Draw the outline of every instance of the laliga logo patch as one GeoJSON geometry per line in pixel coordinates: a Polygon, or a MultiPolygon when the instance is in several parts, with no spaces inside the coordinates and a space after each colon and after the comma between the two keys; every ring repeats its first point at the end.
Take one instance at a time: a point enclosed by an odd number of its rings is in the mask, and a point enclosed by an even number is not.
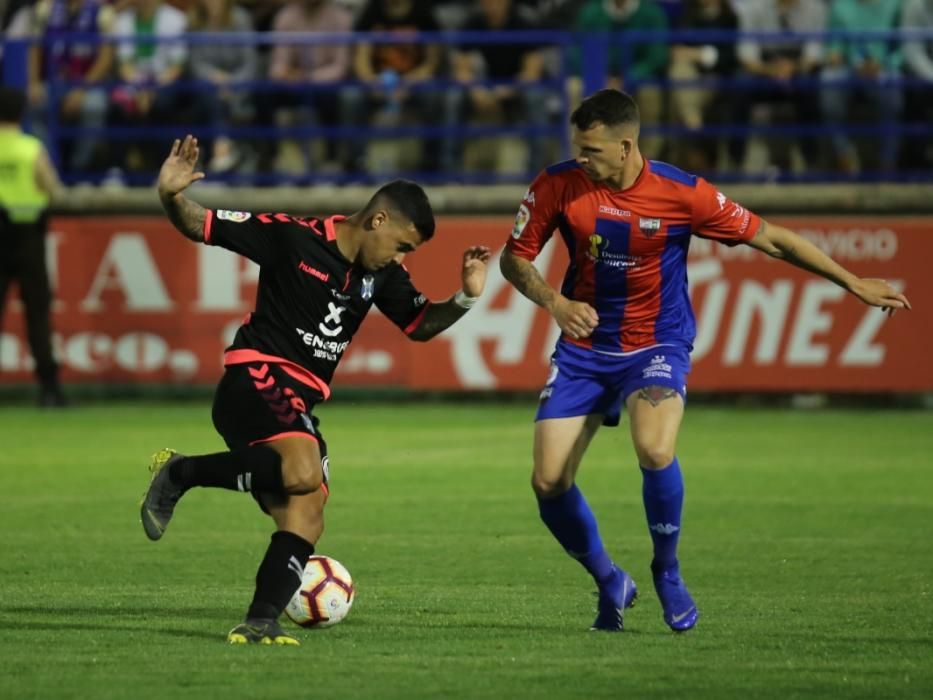
{"type": "Polygon", "coordinates": [[[513,229],[511,234],[513,239],[518,239],[522,234],[530,219],[530,210],[523,204],[521,204],[515,218],[513,229]]]}
{"type": "Polygon", "coordinates": [[[368,300],[373,297],[374,289],[374,279],[372,275],[365,275],[362,281],[361,294],[362,300],[368,300]]]}
{"type": "Polygon", "coordinates": [[[222,209],[216,211],[217,218],[235,223],[243,223],[251,218],[251,213],[242,211],[226,210],[222,209]]]}

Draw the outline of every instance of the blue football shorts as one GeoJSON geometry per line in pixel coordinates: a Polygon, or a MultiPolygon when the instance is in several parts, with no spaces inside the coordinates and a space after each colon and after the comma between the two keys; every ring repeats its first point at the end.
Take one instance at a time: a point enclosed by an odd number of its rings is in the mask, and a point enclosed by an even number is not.
{"type": "Polygon", "coordinates": [[[604,415],[604,426],[618,426],[624,399],[639,389],[650,386],[671,387],[686,400],[686,378],[690,370],[689,345],[660,345],[621,356],[603,354],[560,340],[552,356],[548,378],[541,392],[536,420],[582,416],[592,414],[604,415]]]}

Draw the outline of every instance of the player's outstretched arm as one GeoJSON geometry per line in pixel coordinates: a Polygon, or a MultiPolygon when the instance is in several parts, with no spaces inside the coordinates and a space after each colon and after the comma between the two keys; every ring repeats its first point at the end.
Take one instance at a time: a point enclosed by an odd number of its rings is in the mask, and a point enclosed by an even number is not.
{"type": "Polygon", "coordinates": [[[598,324],[598,314],[589,304],[568,299],[553,289],[542,277],[533,263],[516,255],[506,248],[500,258],[500,269],[504,277],[522,294],[549,312],[554,318],[563,332],[575,339],[589,337],[598,324]]]}
{"type": "Polygon", "coordinates": [[[884,280],[858,277],[841,266],[810,241],[791,230],[768,223],[762,218],[760,227],[748,245],[760,250],[775,258],[782,259],[796,266],[819,275],[837,284],[852,293],[865,303],[874,306],[880,307],[892,315],[899,309],[910,309],[911,305],[906,296],[900,293],[884,280]]]}
{"type": "Polygon", "coordinates": [[[426,309],[424,317],[416,328],[409,336],[412,340],[421,341],[429,340],[449,327],[465,314],[473,305],[484,289],[487,272],[487,264],[491,255],[490,248],[483,246],[469,247],[464,253],[461,272],[462,290],[445,302],[433,303],[426,309]]]}
{"type": "Polygon", "coordinates": [[[161,203],[173,225],[186,237],[197,242],[203,242],[203,230],[206,214],[205,209],[198,204],[186,198],[182,193],[187,187],[205,176],[203,172],[195,171],[199,153],[197,139],[189,134],[183,140],[175,139],[169,155],[161,167],[158,179],[158,191],[161,203]]]}

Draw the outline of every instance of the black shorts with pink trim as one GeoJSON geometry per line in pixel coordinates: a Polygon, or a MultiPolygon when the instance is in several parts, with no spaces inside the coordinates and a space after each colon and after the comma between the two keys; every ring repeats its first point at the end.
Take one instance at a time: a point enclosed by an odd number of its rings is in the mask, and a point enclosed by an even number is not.
{"type": "Polygon", "coordinates": [[[214,426],[230,449],[239,449],[288,437],[304,437],[317,443],[321,457],[325,492],[328,484],[329,469],[326,443],[319,429],[319,419],[312,414],[313,408],[325,399],[320,393],[292,376],[275,363],[254,362],[228,366],[216,389],[212,412],[214,426]]]}

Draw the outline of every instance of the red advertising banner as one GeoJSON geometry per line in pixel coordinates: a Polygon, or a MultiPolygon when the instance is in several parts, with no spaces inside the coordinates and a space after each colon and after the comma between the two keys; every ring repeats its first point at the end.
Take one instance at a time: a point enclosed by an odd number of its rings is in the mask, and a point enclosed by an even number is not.
{"type": "MultiPolygon", "coordinates": [[[[692,242],[688,274],[698,325],[689,388],[706,391],[933,391],[933,364],[927,360],[933,343],[933,281],[926,268],[933,255],[933,219],[865,217],[778,218],[774,221],[802,233],[856,274],[884,278],[907,292],[916,309],[892,318],[863,305],[835,285],[743,246],[728,248],[698,238],[692,242]]],[[[212,384],[220,377],[222,351],[253,302],[258,271],[254,264],[224,250],[190,243],[160,217],[55,218],[49,237],[49,264],[57,294],[52,319],[65,382],[172,383],[212,384]]],[[[419,389],[536,389],[543,383],[558,329],[548,315],[516,292],[498,273],[498,254],[513,225],[509,217],[441,217],[436,238],[405,260],[417,284],[431,299],[447,298],[459,285],[460,255],[467,245],[486,244],[495,251],[485,296],[459,323],[428,344],[411,342],[374,310],[346,353],[334,386],[389,386],[419,389]]],[[[19,301],[10,298],[0,341],[0,383],[31,381],[31,365],[19,301]]],[[[536,262],[549,281],[557,285],[566,267],[566,251],[552,241],[536,262]]]]}

